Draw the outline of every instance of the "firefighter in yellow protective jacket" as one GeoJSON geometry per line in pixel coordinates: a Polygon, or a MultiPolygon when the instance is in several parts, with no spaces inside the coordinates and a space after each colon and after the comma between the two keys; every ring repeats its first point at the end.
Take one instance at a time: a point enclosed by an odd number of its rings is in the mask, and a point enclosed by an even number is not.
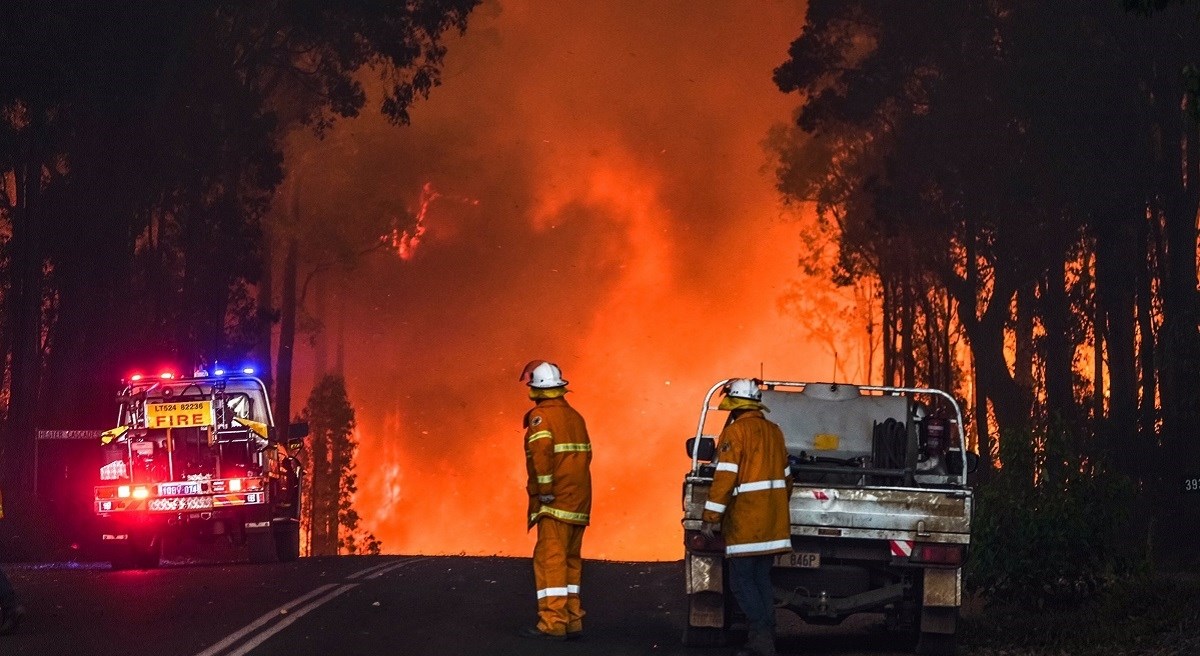
{"type": "Polygon", "coordinates": [[[583,417],[565,400],[567,382],[555,364],[536,360],[525,367],[521,380],[529,386],[529,395],[536,405],[525,416],[524,446],[528,479],[528,529],[537,526],[538,535],[533,557],[534,574],[537,592],[538,622],[536,627],[526,627],[520,634],[526,637],[559,641],[581,635],[584,612],[580,606],[581,550],[584,531],[590,520],[591,498],[590,464],[592,455],[591,445],[583,417]]]}
{"type": "Polygon", "coordinates": [[[718,522],[724,539],[731,591],[748,620],[749,637],[739,656],[775,656],[775,624],[774,593],[770,578],[774,554],[791,552],[789,505],[792,483],[784,437],[779,427],[765,418],[759,381],[741,377],[727,382],[719,409],[732,411],[719,437],[716,469],[708,500],[704,507],[702,531],[711,538],[718,522]]]}

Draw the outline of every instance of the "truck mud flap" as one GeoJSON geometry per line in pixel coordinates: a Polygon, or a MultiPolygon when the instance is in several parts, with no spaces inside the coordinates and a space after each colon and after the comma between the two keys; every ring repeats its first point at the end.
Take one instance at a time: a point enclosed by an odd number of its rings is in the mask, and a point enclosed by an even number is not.
{"type": "Polygon", "coordinates": [[[944,569],[926,568],[924,574],[923,597],[923,607],[959,607],[961,603],[961,569],[944,569]]]}
{"type": "Polygon", "coordinates": [[[689,553],[685,559],[685,579],[689,610],[688,625],[692,627],[707,627],[720,629],[725,627],[725,607],[723,577],[723,559],[721,555],[703,556],[689,553]]]}

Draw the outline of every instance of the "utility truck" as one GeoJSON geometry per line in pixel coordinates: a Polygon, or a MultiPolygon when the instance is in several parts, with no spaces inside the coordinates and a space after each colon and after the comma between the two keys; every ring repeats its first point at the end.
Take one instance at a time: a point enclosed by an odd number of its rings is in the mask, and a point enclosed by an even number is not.
{"type": "MultiPolygon", "coordinates": [[[[791,553],[777,555],[771,574],[777,608],[789,609],[811,624],[836,624],[856,613],[881,613],[890,629],[912,638],[918,654],[954,654],[962,594],[962,569],[970,542],[973,496],[966,479],[977,460],[965,447],[962,416],[957,400],[943,390],[772,380],[759,382],[768,419],[779,425],[785,437],[793,486],[790,502],[791,553]]],[[[710,387],[701,407],[696,434],[686,442],[691,465],[683,480],[684,567],[688,612],[683,641],[690,646],[725,644],[746,627],[729,588],[724,547],[719,531],[711,540],[699,530],[718,458],[715,439],[728,416],[714,405],[727,380],[710,387]]]]}
{"type": "Polygon", "coordinates": [[[251,369],[233,373],[218,369],[178,378],[169,373],[154,376],[132,375],[118,396],[118,426],[101,434],[101,466],[94,496],[94,509],[100,532],[100,547],[116,569],[158,567],[164,542],[170,538],[188,538],[204,546],[226,540],[236,546],[247,545],[251,562],[288,561],[298,558],[302,470],[295,453],[308,430],[307,424],[293,424],[289,436],[277,436],[266,387],[251,369]]]}

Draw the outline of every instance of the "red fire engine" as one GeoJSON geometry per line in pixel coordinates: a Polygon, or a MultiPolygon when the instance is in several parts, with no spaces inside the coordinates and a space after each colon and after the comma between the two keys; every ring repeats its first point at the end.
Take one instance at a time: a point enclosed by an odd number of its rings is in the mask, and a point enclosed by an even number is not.
{"type": "Polygon", "coordinates": [[[100,544],[116,569],[158,567],[165,539],[172,536],[200,538],[202,545],[225,537],[235,546],[247,545],[251,562],[291,561],[299,556],[299,527],[302,471],[295,454],[308,430],[307,424],[293,424],[287,436],[277,436],[266,386],[249,368],[234,373],[219,369],[178,378],[168,372],[157,376],[132,375],[119,395],[118,426],[101,434],[102,464],[99,484],[95,489],[94,507],[100,526],[100,544]]]}

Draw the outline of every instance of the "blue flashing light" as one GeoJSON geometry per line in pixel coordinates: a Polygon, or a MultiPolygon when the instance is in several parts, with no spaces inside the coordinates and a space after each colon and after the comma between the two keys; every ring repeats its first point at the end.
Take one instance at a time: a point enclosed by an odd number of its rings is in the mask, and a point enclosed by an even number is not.
{"type": "Polygon", "coordinates": [[[249,375],[253,375],[255,373],[255,369],[252,367],[247,366],[242,369],[242,373],[249,375]]]}
{"type": "Polygon", "coordinates": [[[214,375],[218,376],[222,376],[226,373],[224,369],[222,368],[218,368],[214,370],[214,375]]]}

